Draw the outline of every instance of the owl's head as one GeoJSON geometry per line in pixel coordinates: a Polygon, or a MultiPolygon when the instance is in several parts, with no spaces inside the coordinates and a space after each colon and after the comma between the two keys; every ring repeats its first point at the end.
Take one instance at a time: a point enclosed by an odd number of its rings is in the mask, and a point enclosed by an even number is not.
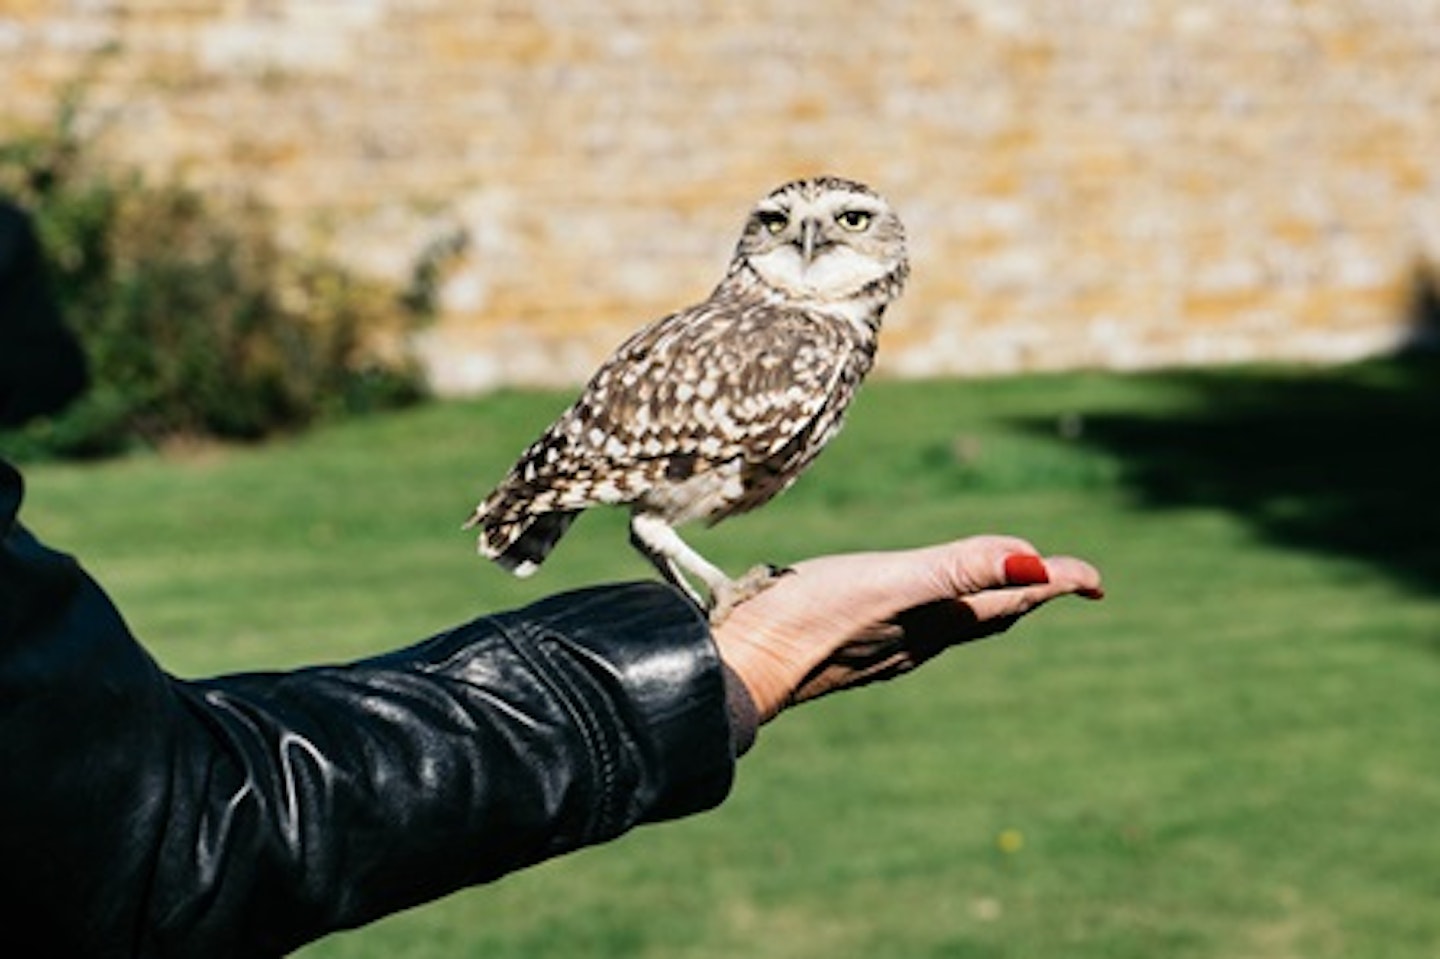
{"type": "Polygon", "coordinates": [[[824,303],[839,303],[873,295],[887,302],[900,294],[908,269],[904,229],[897,215],[883,198],[863,184],[835,177],[824,176],[787,182],[759,201],[751,212],[739,241],[730,272],[749,266],[765,285],[789,297],[824,303]]]}

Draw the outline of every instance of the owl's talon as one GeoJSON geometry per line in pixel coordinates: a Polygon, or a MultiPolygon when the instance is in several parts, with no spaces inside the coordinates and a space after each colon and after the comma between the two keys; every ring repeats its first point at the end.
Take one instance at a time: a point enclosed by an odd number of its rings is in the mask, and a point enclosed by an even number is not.
{"type": "Polygon", "coordinates": [[[780,579],[795,572],[793,568],[766,563],[753,567],[738,579],[726,581],[712,593],[709,621],[712,628],[720,625],[741,604],[753,598],[772,586],[780,579]]]}

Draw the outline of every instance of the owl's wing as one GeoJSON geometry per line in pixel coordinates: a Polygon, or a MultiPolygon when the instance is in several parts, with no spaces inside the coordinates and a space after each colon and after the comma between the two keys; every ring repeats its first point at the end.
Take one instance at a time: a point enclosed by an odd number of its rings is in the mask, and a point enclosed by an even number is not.
{"type": "Polygon", "coordinates": [[[476,516],[580,510],[597,503],[631,502],[659,482],[683,480],[739,458],[749,467],[799,471],[838,426],[840,412],[873,358],[873,339],[867,343],[848,323],[786,308],[711,300],[658,321],[632,335],[594,375],[578,399],[524,452],[506,480],[480,506],[476,516]]]}
{"type": "Polygon", "coordinates": [[[849,323],[795,309],[756,304],[745,307],[707,302],[641,331],[624,344],[596,376],[572,411],[586,426],[585,435],[605,436],[604,459],[617,465],[660,457],[697,456],[698,468],[739,458],[754,464],[769,461],[812,427],[830,404],[842,379],[863,377],[874,354],[849,323]]]}

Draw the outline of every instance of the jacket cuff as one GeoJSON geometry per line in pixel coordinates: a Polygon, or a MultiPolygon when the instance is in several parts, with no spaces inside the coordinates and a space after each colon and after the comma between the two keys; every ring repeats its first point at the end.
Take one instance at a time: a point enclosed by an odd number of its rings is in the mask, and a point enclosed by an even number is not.
{"type": "Polygon", "coordinates": [[[726,691],[727,707],[732,733],[732,749],[736,758],[743,756],[755,744],[760,724],[759,711],[748,689],[741,678],[729,666],[724,665],[724,676],[726,691]]]}
{"type": "Polygon", "coordinates": [[[689,815],[718,805],[728,793],[734,777],[735,736],[730,713],[731,694],[705,618],[677,590],[655,581],[596,587],[550,597],[517,611],[492,617],[517,646],[526,646],[551,663],[554,675],[582,675],[591,680],[564,690],[582,716],[602,714],[625,730],[618,738],[606,735],[607,722],[597,723],[595,743],[603,781],[614,771],[639,770],[638,779],[622,773],[614,795],[605,798],[617,805],[606,819],[614,823],[659,821],[689,815]]]}

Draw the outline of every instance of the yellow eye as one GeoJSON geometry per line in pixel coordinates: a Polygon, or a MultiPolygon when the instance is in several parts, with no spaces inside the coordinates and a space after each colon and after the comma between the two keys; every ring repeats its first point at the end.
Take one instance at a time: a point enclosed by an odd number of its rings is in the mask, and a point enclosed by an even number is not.
{"type": "Polygon", "coordinates": [[[844,229],[854,232],[864,230],[870,223],[872,219],[872,214],[863,210],[850,209],[842,211],[836,216],[836,220],[844,229]]]}
{"type": "Polygon", "coordinates": [[[757,213],[757,218],[765,230],[772,235],[777,234],[784,230],[788,224],[789,218],[786,213],[776,210],[764,210],[757,213]]]}

